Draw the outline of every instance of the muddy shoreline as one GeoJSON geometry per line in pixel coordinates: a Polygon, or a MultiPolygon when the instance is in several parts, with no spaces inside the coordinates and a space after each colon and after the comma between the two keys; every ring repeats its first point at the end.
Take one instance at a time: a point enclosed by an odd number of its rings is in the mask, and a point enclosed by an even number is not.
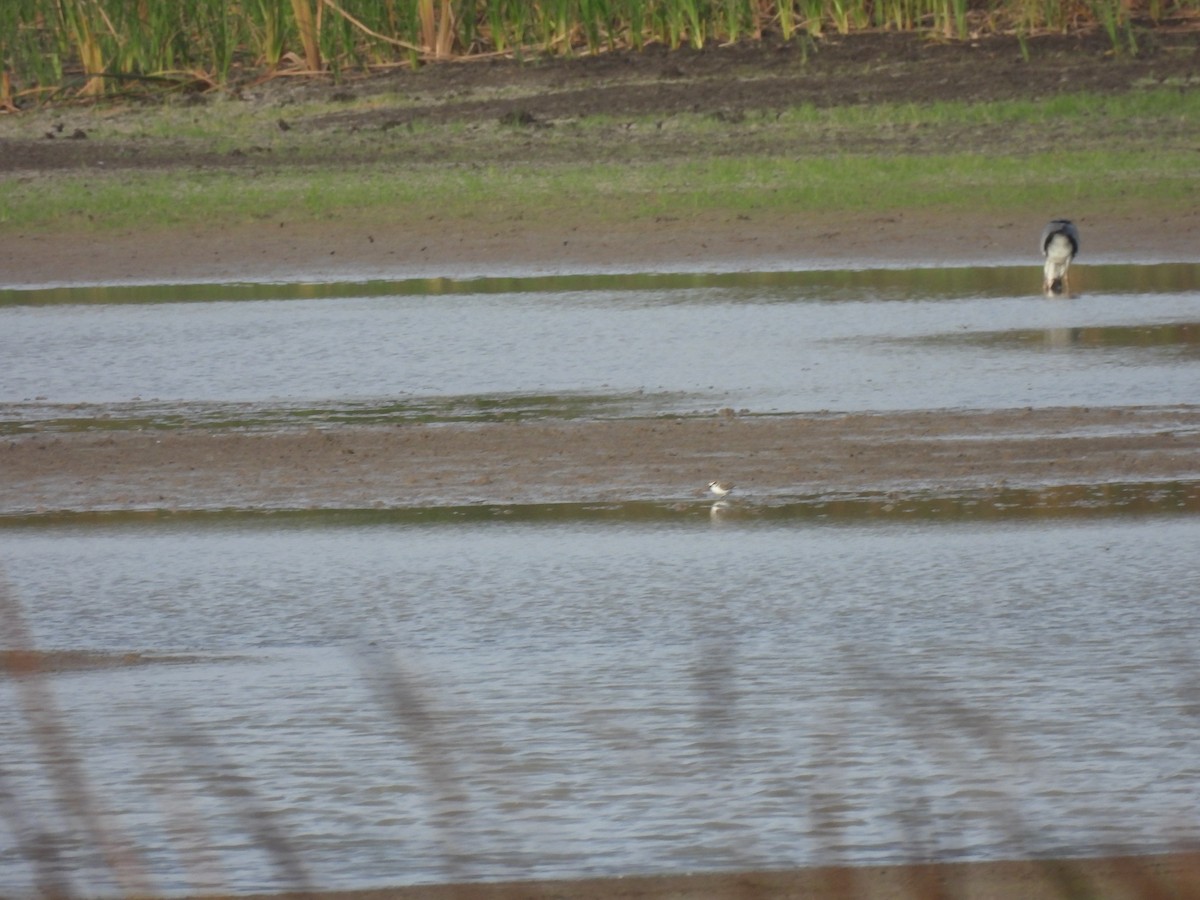
{"type": "Polygon", "coordinates": [[[23,515],[63,511],[365,509],[501,504],[695,500],[703,486],[715,479],[735,481],[745,501],[768,504],[790,497],[873,491],[959,493],[1000,487],[1194,480],[1200,478],[1200,406],[1159,408],[1009,410],[990,412],[940,411],[839,415],[669,417],[645,419],[443,425],[352,426],[254,431],[171,430],[38,433],[11,436],[0,441],[0,515],[23,515]]]}
{"type": "Polygon", "coordinates": [[[1057,900],[1071,896],[1098,898],[1195,897],[1200,886],[1200,858],[1192,852],[1139,857],[1115,856],[1105,858],[875,866],[852,868],[832,866],[776,871],[722,873],[481,884],[453,884],[335,892],[298,892],[275,896],[319,900],[524,900],[665,900],[759,900],[788,898],[898,900],[902,898],[954,898],[960,900],[1057,900]]]}
{"type": "MultiPolygon", "coordinates": [[[[359,223],[337,227],[308,223],[280,223],[199,231],[187,229],[145,233],[6,234],[6,256],[0,271],[0,289],[102,284],[267,281],[350,281],[622,272],[691,272],[942,266],[1027,265],[1033,293],[1040,287],[1040,257],[1035,243],[1044,223],[1040,217],[999,216],[982,209],[968,214],[921,210],[897,214],[848,213],[835,216],[792,215],[731,218],[712,214],[666,222],[636,220],[602,225],[561,213],[517,227],[485,214],[433,237],[419,222],[359,223]]],[[[1200,241],[1200,211],[1165,213],[1151,211],[1077,218],[1086,243],[1072,276],[1086,286],[1087,266],[1110,263],[1194,262],[1200,241]]]]}

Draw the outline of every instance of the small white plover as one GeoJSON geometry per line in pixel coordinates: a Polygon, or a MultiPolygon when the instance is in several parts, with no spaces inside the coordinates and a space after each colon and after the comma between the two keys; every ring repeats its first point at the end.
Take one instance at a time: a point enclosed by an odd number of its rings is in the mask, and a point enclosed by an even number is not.
{"type": "Polygon", "coordinates": [[[711,494],[719,498],[723,498],[733,491],[734,485],[730,483],[717,481],[713,481],[708,484],[708,489],[711,494]]]}

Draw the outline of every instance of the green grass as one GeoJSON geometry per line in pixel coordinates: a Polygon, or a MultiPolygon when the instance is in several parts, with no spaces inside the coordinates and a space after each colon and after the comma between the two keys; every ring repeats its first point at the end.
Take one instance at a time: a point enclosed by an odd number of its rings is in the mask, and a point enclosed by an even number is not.
{"type": "Polygon", "coordinates": [[[1059,152],[1041,153],[1019,158],[986,156],[976,154],[853,156],[796,160],[762,159],[707,161],[679,166],[669,173],[658,173],[669,186],[641,204],[643,215],[716,208],[736,212],[801,210],[823,212],[933,208],[949,211],[972,209],[984,202],[995,210],[1015,210],[1040,205],[1053,209],[1085,202],[1108,207],[1134,202],[1151,202],[1179,209],[1193,205],[1200,194],[1194,179],[1195,159],[1182,153],[1159,158],[1148,168],[1141,153],[1094,151],[1065,158],[1059,152]]]}
{"type": "Polygon", "coordinates": [[[758,156],[629,166],[488,167],[472,170],[426,167],[404,171],[357,169],[300,169],[248,178],[232,172],[134,173],[115,178],[104,175],[64,175],[0,184],[0,230],[45,231],[81,229],[122,230],[167,226],[220,226],[251,222],[349,220],[369,222],[421,218],[445,222],[480,218],[481,209],[505,219],[535,221],[546,208],[572,207],[583,220],[612,221],[703,213],[773,213],[919,209],[968,210],[983,202],[996,211],[1036,208],[1117,208],[1149,204],[1174,210],[1194,207],[1200,200],[1193,153],[1167,153],[1148,161],[1141,153],[1093,151],[1065,158],[1054,151],[1018,158],[970,154],[859,156],[791,159],[758,156]]]}
{"type": "Polygon", "coordinates": [[[855,127],[991,125],[1019,124],[1024,125],[1054,124],[1057,129],[1119,120],[1123,126],[1134,127],[1142,119],[1173,118],[1185,120],[1200,113],[1200,92],[1169,89],[1159,89],[1100,96],[1088,93],[1064,94],[1045,99],[1000,101],[981,103],[949,102],[857,105],[821,109],[811,106],[796,107],[782,115],[781,122],[797,121],[809,124],[816,123],[834,127],[855,127]]]}
{"type": "MultiPolygon", "coordinates": [[[[1195,206],[1200,198],[1195,149],[1200,120],[1200,92],[1162,89],[1109,97],[1073,95],[1040,102],[897,104],[819,110],[807,107],[733,126],[700,116],[674,117],[665,139],[650,120],[639,122],[635,137],[599,118],[533,131],[498,125],[467,131],[460,124],[349,134],[316,130],[281,131],[274,125],[279,111],[234,103],[200,111],[171,108],[134,114],[85,111],[82,122],[103,140],[111,133],[115,145],[145,140],[148,154],[157,146],[188,150],[257,147],[261,167],[82,170],[0,179],[0,231],[110,230],[286,221],[536,221],[548,210],[568,211],[581,221],[613,222],[697,213],[735,214],[924,209],[966,210],[984,203],[995,211],[1056,208],[1108,210],[1151,204],[1171,211],[1195,206]],[[949,152],[954,146],[972,146],[977,153],[949,152]],[[744,149],[746,135],[754,135],[757,149],[744,149]]],[[[0,138],[45,126],[20,117],[0,122],[0,138]]]]}

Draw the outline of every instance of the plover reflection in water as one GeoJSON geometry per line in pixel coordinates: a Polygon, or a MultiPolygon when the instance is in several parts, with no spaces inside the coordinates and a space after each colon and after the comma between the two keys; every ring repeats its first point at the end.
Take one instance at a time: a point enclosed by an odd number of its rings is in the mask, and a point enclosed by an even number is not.
{"type": "Polygon", "coordinates": [[[708,489],[711,494],[718,498],[723,498],[730,494],[734,489],[734,485],[730,483],[717,481],[713,481],[708,484],[708,489]]]}
{"type": "Polygon", "coordinates": [[[710,506],[710,518],[715,521],[720,521],[734,512],[734,505],[726,500],[718,500],[710,506]]]}

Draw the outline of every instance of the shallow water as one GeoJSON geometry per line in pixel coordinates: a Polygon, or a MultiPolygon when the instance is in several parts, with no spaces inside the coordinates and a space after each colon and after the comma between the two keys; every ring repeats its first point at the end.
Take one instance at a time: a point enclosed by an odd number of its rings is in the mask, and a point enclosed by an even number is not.
{"type": "Polygon", "coordinates": [[[0,295],[0,340],[6,364],[0,375],[0,428],[135,419],[159,423],[320,420],[484,419],[499,416],[641,415],[732,407],[757,412],[784,412],[1192,403],[1196,398],[1200,265],[1094,267],[1086,272],[1087,293],[1063,301],[1029,293],[1026,268],[523,279],[347,285],[217,285],[11,291],[0,295]]]}
{"type": "MultiPolygon", "coordinates": [[[[1200,690],[1195,647],[1200,519],[1156,516],[1121,519],[901,525],[719,521],[332,525],[319,519],[8,529],[0,533],[7,580],[40,647],[180,653],[190,660],[49,677],[71,750],[114,833],[133,841],[156,891],[193,888],[276,889],[304,878],[325,887],[462,879],[549,877],[929,858],[982,858],[1160,849],[1200,837],[1200,690]],[[265,822],[279,832],[278,854],[263,850],[265,822]]],[[[27,718],[0,716],[3,771],[44,832],[71,820],[46,778],[48,751],[34,747],[27,718]]],[[[57,850],[79,884],[106,884],[94,847],[65,841],[57,850]]],[[[33,876],[0,829],[0,882],[20,890],[33,876]]],[[[20,685],[0,681],[0,703],[16,709],[20,685]]]]}
{"type": "MultiPolygon", "coordinates": [[[[0,798],[10,791],[23,815],[0,819],[0,884],[11,894],[59,880],[94,893],[322,887],[869,862],[1163,850],[1200,836],[1200,679],[1196,657],[1200,485],[1138,482],[1135,466],[1121,483],[990,489],[971,496],[848,496],[747,501],[724,508],[662,502],[269,514],[42,515],[0,522],[0,648],[19,645],[16,607],[40,649],[93,650],[113,665],[0,682],[0,798]],[[134,847],[145,877],[117,884],[86,821],[99,810],[107,840],[134,847]]],[[[1049,300],[1033,293],[1039,273],[1017,268],[497,279],[322,285],[208,285],[0,291],[0,433],[36,428],[227,427],[649,415],[740,407],[754,412],[1194,404],[1197,398],[1200,265],[1081,267],[1076,298],[1049,300]]]]}

